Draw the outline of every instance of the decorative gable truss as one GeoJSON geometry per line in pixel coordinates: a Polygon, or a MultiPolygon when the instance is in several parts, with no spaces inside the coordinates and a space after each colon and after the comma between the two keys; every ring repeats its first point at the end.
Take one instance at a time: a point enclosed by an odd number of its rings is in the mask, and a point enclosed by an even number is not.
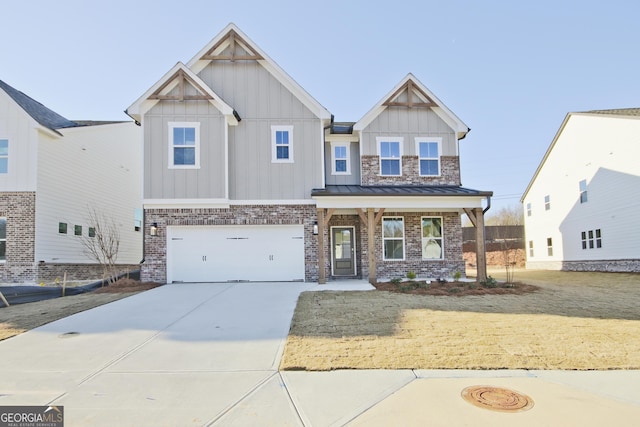
{"type": "Polygon", "coordinates": [[[172,100],[176,101],[195,100],[207,100],[221,112],[226,118],[228,125],[236,127],[241,119],[237,112],[225,102],[203,81],[192,71],[179,61],[172,69],[168,72],[154,85],[125,111],[140,124],[142,116],[161,100],[172,100]]]}
{"type": "Polygon", "coordinates": [[[262,60],[265,58],[255,49],[240,35],[233,29],[231,29],[226,33],[225,37],[214,43],[200,58],[202,60],[227,60],[231,61],[242,60],[262,60]]]}
{"type": "Polygon", "coordinates": [[[419,86],[415,84],[413,80],[409,79],[388,98],[381,104],[385,106],[398,106],[411,108],[422,107],[437,107],[437,105],[419,86]]]}

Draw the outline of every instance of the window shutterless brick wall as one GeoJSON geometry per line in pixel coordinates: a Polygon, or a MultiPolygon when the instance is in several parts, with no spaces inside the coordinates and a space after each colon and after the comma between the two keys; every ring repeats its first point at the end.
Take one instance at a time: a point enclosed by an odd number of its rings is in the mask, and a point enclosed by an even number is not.
{"type": "Polygon", "coordinates": [[[146,209],[144,235],[145,247],[144,262],[141,267],[141,280],[165,283],[167,279],[166,274],[167,260],[166,235],[167,227],[177,225],[211,226],[220,225],[293,225],[300,224],[304,225],[305,259],[305,281],[318,281],[317,236],[313,236],[313,225],[317,218],[317,210],[315,205],[248,205],[246,206],[232,206],[227,209],[146,209]],[[158,224],[157,236],[149,236],[149,226],[154,223],[158,224]]]}
{"type": "Polygon", "coordinates": [[[361,157],[362,167],[362,185],[451,185],[460,186],[459,156],[440,156],[441,176],[420,176],[419,171],[419,158],[416,156],[402,156],[402,176],[380,176],[380,169],[379,156],[369,156],[361,157]]]}
{"type": "MultiPolygon", "coordinates": [[[[458,270],[464,277],[465,271],[465,264],[462,251],[462,229],[460,216],[456,213],[427,212],[419,213],[408,213],[385,211],[384,216],[403,217],[405,230],[405,260],[382,261],[382,223],[377,224],[375,232],[376,270],[378,279],[389,279],[397,277],[406,277],[407,272],[412,271],[416,273],[418,277],[435,279],[440,278],[451,278],[458,270]],[[444,256],[443,260],[422,260],[422,251],[421,217],[443,217],[444,256]]],[[[368,237],[367,226],[361,222],[359,216],[353,215],[338,215],[331,218],[329,226],[355,226],[357,269],[358,276],[366,278],[369,272],[368,257],[368,237]]],[[[327,248],[326,259],[330,258],[331,254],[329,234],[328,230],[325,238],[328,243],[327,248]]],[[[329,264],[327,263],[327,277],[331,277],[329,264]]]]}
{"type": "Polygon", "coordinates": [[[6,241],[6,261],[0,264],[0,281],[7,282],[30,282],[36,280],[36,267],[34,263],[35,243],[35,208],[36,196],[35,192],[2,192],[0,196],[0,217],[7,218],[6,241]]]}

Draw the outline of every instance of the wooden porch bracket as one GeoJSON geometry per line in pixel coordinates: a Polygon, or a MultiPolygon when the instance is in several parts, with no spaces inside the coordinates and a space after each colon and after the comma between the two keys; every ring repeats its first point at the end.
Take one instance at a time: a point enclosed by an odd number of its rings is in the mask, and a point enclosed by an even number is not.
{"type": "Polygon", "coordinates": [[[485,281],[487,277],[486,250],[484,216],[483,208],[476,208],[472,209],[464,208],[465,212],[476,229],[476,253],[477,275],[477,282],[485,281]]]}

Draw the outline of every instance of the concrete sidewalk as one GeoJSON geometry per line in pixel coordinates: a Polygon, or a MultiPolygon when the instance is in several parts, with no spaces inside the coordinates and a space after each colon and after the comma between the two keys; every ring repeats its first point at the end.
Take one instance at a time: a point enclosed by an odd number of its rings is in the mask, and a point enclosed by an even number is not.
{"type": "Polygon", "coordinates": [[[444,425],[617,425],[637,425],[640,415],[640,371],[438,371],[386,370],[315,372],[277,371],[299,292],[324,289],[368,289],[367,283],[347,282],[322,285],[299,283],[206,284],[167,285],[65,318],[0,343],[0,405],[64,405],[66,426],[146,426],[229,425],[233,426],[444,425]],[[497,412],[473,406],[461,398],[461,390],[472,385],[489,385],[513,389],[531,397],[535,404],[531,410],[514,413],[497,412]]]}

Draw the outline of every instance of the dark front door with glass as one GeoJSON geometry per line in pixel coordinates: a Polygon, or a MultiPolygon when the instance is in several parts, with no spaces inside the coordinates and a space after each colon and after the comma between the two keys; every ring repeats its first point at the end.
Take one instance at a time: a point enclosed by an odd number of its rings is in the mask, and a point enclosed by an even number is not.
{"type": "Polygon", "coordinates": [[[354,229],[350,227],[333,227],[331,232],[332,240],[332,258],[333,276],[352,276],[356,274],[355,261],[354,234],[354,229]]]}

